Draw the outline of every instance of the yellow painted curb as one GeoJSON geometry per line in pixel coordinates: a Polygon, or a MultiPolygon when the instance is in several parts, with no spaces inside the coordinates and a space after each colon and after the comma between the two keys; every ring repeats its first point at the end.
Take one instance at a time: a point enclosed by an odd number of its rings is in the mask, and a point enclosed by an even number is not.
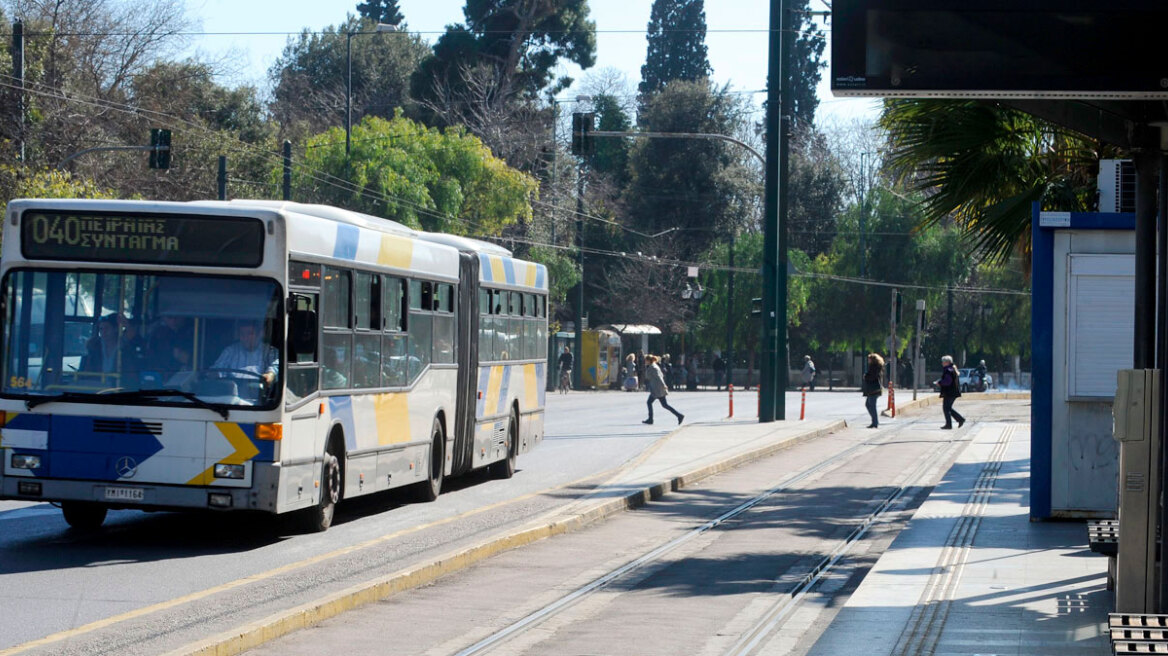
{"type": "Polygon", "coordinates": [[[247,624],[222,634],[171,651],[165,656],[234,656],[280,637],[367,604],[380,601],[397,593],[425,585],[505,551],[527,545],[546,538],[579,530],[623,511],[641,506],[670,492],[682,489],[704,479],[846,427],[845,420],[838,420],[818,429],[795,435],[785,440],[748,451],[632,492],[621,497],[604,501],[578,513],[491,539],[484,543],[441,556],[435,560],[352,586],[325,597],[247,624]]]}

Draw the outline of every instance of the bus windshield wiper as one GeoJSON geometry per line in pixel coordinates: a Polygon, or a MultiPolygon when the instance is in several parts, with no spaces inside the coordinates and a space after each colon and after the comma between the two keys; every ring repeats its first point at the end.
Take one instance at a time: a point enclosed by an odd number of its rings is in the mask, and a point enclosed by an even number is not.
{"type": "Polygon", "coordinates": [[[26,400],[26,407],[30,410],[41,404],[64,401],[83,401],[87,402],[100,401],[112,402],[151,399],[170,396],[178,396],[186,399],[196,406],[214,411],[222,416],[225,420],[229,420],[229,411],[225,408],[210,403],[200,398],[196,394],[178,389],[171,389],[150,389],[118,392],[105,394],[70,392],[49,396],[26,400]]]}
{"type": "Polygon", "coordinates": [[[204,400],[194,393],[174,388],[164,388],[162,389],[148,389],[123,392],[102,396],[107,397],[112,396],[127,400],[138,399],[156,398],[171,396],[178,396],[186,399],[196,406],[214,411],[222,416],[225,420],[229,420],[229,412],[226,408],[212,404],[204,400]]]}

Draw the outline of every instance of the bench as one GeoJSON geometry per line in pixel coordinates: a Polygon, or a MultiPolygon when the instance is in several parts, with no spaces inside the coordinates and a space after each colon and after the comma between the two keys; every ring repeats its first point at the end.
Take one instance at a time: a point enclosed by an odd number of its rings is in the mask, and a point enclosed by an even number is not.
{"type": "Polygon", "coordinates": [[[1168,654],[1168,615],[1128,613],[1110,613],[1109,618],[1109,631],[1114,654],[1168,654]]]}
{"type": "Polygon", "coordinates": [[[1118,520],[1088,520],[1087,525],[1090,551],[1103,554],[1108,557],[1108,568],[1106,590],[1113,590],[1116,576],[1116,560],[1118,551],[1119,525],[1118,520]]]}

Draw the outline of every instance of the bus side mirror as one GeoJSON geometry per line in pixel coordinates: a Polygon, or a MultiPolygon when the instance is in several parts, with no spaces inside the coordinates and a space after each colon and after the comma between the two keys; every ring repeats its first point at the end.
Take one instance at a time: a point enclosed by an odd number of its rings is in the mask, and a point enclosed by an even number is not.
{"type": "Polygon", "coordinates": [[[317,315],[315,311],[309,310],[293,310],[290,317],[289,326],[289,343],[292,349],[298,354],[315,356],[317,341],[317,315]]]}

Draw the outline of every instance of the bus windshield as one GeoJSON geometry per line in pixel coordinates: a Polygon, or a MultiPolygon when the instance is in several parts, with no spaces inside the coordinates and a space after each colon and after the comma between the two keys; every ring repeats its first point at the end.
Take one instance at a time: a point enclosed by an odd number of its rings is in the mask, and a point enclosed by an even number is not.
{"type": "Polygon", "coordinates": [[[273,279],[148,273],[124,271],[73,271],[20,269],[9,272],[3,283],[3,395],[45,401],[57,396],[64,400],[159,405],[274,406],[279,400],[283,326],[280,288],[273,279]]]}

